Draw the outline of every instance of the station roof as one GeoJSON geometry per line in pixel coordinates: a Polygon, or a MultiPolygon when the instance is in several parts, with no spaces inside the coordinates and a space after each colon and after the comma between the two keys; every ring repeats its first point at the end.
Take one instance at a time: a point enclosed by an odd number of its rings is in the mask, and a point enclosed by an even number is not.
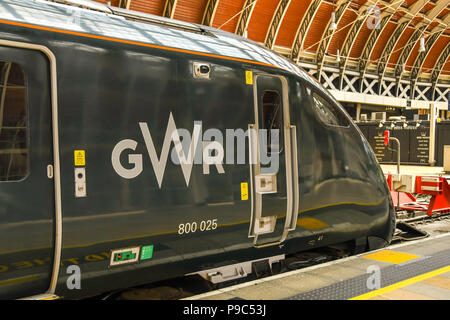
{"type": "MultiPolygon", "coordinates": [[[[421,71],[416,74],[426,79],[434,72],[441,79],[450,78],[450,2],[445,0],[216,0],[111,0],[110,5],[208,26],[245,36],[297,61],[307,61],[322,65],[335,65],[339,51],[340,61],[344,60],[345,67],[358,71],[378,73],[398,73],[400,69],[408,75],[413,69],[421,71]],[[425,39],[425,53],[419,53],[421,38],[425,39]],[[333,12],[337,26],[335,30],[330,30],[333,12]]],[[[95,0],[106,5],[107,0],[95,0]]]]}
{"type": "Polygon", "coordinates": [[[309,64],[316,65],[318,69],[328,66],[365,74],[409,78],[417,80],[448,83],[450,79],[450,0],[108,0],[48,0],[55,2],[66,3],[89,7],[96,4],[103,8],[116,10],[123,9],[179,20],[184,22],[212,27],[246,37],[270,48],[302,65],[309,64]]]}
{"type": "MultiPolygon", "coordinates": [[[[28,0],[1,0],[0,5],[0,23],[5,24],[83,37],[85,38],[105,40],[117,43],[134,45],[203,56],[272,67],[288,70],[294,73],[316,85],[317,84],[305,71],[281,56],[251,40],[238,37],[231,33],[208,27],[202,27],[187,22],[177,23],[170,19],[142,15],[136,16],[140,21],[132,21],[133,13],[126,11],[118,11],[113,14],[102,6],[91,8],[96,10],[85,10],[41,0],[34,1],[28,0]]],[[[85,1],[77,0],[78,4],[85,1]]]]}

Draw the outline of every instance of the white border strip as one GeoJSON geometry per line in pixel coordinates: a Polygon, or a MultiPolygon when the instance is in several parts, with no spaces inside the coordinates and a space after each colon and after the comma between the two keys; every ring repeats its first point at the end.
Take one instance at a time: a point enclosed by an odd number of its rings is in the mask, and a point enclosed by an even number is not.
{"type": "Polygon", "coordinates": [[[38,51],[44,53],[48,58],[50,62],[51,90],[52,120],[53,149],[55,200],[55,241],[53,269],[49,288],[47,292],[49,294],[54,294],[56,287],[58,276],[61,257],[62,237],[62,215],[61,192],[59,145],[58,114],[57,78],[57,72],[56,57],[50,49],[44,46],[0,39],[0,45],[3,46],[13,47],[38,51]]]}

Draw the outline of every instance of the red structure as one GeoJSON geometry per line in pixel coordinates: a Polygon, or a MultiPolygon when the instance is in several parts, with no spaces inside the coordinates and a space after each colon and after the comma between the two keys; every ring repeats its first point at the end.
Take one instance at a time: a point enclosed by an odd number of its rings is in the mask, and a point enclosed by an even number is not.
{"type": "Polygon", "coordinates": [[[426,211],[428,216],[435,214],[450,212],[450,187],[445,177],[433,176],[415,176],[415,192],[411,193],[407,192],[399,192],[393,191],[392,175],[388,175],[387,178],[388,186],[391,191],[391,195],[395,206],[402,210],[415,211],[426,211]],[[412,193],[431,195],[431,198],[429,202],[418,202],[412,193]]]}

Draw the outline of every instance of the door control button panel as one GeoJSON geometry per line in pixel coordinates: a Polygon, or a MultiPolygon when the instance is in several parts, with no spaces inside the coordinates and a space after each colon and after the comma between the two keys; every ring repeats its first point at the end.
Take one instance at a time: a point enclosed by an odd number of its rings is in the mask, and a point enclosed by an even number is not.
{"type": "Polygon", "coordinates": [[[264,194],[275,193],[277,192],[277,178],[275,174],[260,174],[262,175],[258,175],[255,177],[256,183],[256,192],[260,194],[264,194]]]}

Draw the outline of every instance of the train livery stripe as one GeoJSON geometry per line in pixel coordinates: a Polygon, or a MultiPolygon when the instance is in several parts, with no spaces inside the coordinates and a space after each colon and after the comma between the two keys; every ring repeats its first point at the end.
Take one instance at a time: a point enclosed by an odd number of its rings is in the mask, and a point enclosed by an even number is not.
{"type": "Polygon", "coordinates": [[[25,282],[32,281],[39,279],[39,277],[37,276],[25,276],[27,277],[23,277],[9,280],[1,281],[0,282],[0,286],[4,286],[8,285],[21,283],[25,282]]]}
{"type": "Polygon", "coordinates": [[[450,266],[446,266],[446,267],[435,270],[431,272],[427,273],[405,280],[383,288],[375,290],[359,296],[354,297],[348,300],[365,300],[396,290],[407,286],[424,280],[433,277],[449,272],[450,272],[450,266]]]}
{"type": "Polygon", "coordinates": [[[227,60],[242,62],[246,63],[260,65],[280,69],[280,67],[270,64],[262,62],[244,59],[213,54],[170,47],[168,47],[152,44],[147,43],[128,40],[84,33],[60,29],[41,26],[30,24],[21,23],[12,21],[0,19],[0,24],[12,25],[21,27],[53,32],[77,36],[102,40],[120,43],[152,48],[169,51],[179,52],[193,55],[197,55],[227,60]]]}

